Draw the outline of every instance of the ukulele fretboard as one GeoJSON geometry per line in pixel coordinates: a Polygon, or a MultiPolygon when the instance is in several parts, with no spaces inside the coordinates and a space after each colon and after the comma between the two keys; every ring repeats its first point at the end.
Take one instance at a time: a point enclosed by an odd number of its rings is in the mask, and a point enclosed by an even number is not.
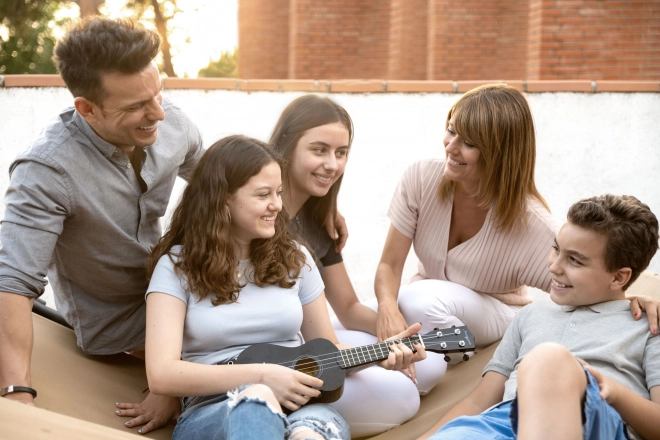
{"type": "Polygon", "coordinates": [[[403,343],[414,352],[416,350],[413,346],[411,338],[404,338],[404,339],[389,341],[341,350],[340,351],[340,366],[342,369],[355,367],[369,363],[383,360],[387,358],[389,354],[389,345],[394,345],[399,343],[403,343]]]}

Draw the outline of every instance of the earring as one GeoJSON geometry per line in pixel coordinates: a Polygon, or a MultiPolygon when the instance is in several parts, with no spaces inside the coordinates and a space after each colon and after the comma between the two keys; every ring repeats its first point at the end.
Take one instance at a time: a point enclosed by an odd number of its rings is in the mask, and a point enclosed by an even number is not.
{"type": "Polygon", "coordinates": [[[231,214],[232,213],[228,212],[228,220],[231,225],[232,218],[231,220],[231,214]]]}

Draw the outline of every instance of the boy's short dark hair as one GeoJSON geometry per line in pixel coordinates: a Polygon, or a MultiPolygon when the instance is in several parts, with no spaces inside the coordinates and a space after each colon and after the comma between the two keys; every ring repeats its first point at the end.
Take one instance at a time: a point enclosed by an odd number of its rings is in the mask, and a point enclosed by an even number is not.
{"type": "Polygon", "coordinates": [[[624,267],[632,268],[631,278],[623,288],[624,291],[635,281],[650,262],[658,248],[658,220],[647,205],[641,202],[636,197],[625,195],[619,196],[608,194],[581,200],[571,206],[568,213],[568,221],[576,226],[602,234],[608,239],[604,257],[606,268],[610,273],[624,267]]]}
{"type": "Polygon", "coordinates": [[[56,46],[53,59],[67,87],[74,97],[83,97],[101,106],[105,97],[100,74],[104,72],[116,72],[131,74],[139,72],[148,66],[158,53],[160,45],[160,39],[157,33],[129,20],[121,19],[113,20],[106,18],[95,16],[83,20],[70,30],[56,46]]]}

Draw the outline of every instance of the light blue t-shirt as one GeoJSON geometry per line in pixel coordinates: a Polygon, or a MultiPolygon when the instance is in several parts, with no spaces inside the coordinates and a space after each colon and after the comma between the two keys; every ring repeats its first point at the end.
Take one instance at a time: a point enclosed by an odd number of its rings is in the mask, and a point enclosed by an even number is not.
{"type": "MultiPolygon", "coordinates": [[[[203,301],[198,301],[196,296],[185,289],[185,280],[178,277],[174,271],[174,266],[168,255],[161,257],[156,266],[147,291],[147,295],[152,292],[160,292],[171,295],[183,301],[187,305],[182,346],[182,360],[205,364],[214,364],[225,361],[237,355],[248,346],[259,343],[270,343],[291,347],[301,345],[303,341],[300,331],[303,320],[302,306],[311,302],[323,292],[324,285],[313,259],[307,249],[301,246],[307,262],[302,268],[294,286],[288,289],[275,285],[259,287],[249,281],[240,292],[237,303],[214,306],[211,302],[215,295],[209,295],[203,301]]],[[[244,279],[251,280],[251,265],[249,260],[240,260],[238,268],[244,279]]],[[[180,253],[180,246],[173,246],[172,253],[180,253]]]]}

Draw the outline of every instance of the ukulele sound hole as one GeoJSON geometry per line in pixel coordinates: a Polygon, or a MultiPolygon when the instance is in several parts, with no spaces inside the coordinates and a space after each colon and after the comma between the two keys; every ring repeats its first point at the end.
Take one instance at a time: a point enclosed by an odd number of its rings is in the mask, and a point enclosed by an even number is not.
{"type": "Polygon", "coordinates": [[[302,357],[297,359],[296,358],[294,365],[294,369],[301,372],[314,377],[319,377],[319,365],[316,360],[310,357],[302,357]]]}

